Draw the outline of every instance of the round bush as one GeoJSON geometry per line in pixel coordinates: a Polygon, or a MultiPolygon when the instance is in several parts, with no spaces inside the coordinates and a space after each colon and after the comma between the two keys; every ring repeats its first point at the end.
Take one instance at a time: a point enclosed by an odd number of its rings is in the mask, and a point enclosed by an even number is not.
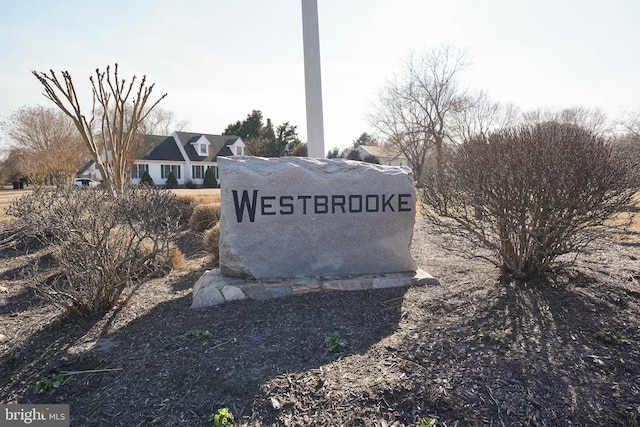
{"type": "Polygon", "coordinates": [[[216,225],[206,231],[204,234],[203,242],[206,250],[213,255],[216,262],[218,261],[219,255],[219,247],[220,231],[219,222],[216,225]]]}
{"type": "Polygon", "coordinates": [[[137,289],[149,280],[162,274],[179,265],[182,254],[171,245],[180,230],[179,218],[180,209],[172,192],[144,186],[134,186],[115,196],[105,188],[96,188],[89,191],[79,191],[67,188],[37,191],[16,200],[8,212],[21,218],[21,232],[26,237],[37,237],[49,246],[53,257],[59,266],[59,272],[44,281],[37,273],[30,279],[38,294],[70,314],[84,316],[107,311],[134,295],[137,289]]]}
{"type": "Polygon", "coordinates": [[[422,199],[429,208],[423,210],[426,217],[449,232],[462,236],[476,243],[476,247],[490,250],[494,256],[490,256],[485,252],[475,254],[491,261],[501,268],[503,273],[524,279],[539,277],[546,274],[562,255],[580,253],[610,225],[612,216],[627,210],[637,189],[632,183],[634,164],[619,154],[607,141],[587,130],[576,126],[548,122],[541,124],[511,129],[473,138],[453,150],[445,169],[426,180],[422,199]]]}
{"type": "Polygon", "coordinates": [[[221,203],[216,203],[202,204],[195,206],[189,220],[189,225],[192,230],[202,232],[214,226],[219,221],[221,208],[221,203]]]}

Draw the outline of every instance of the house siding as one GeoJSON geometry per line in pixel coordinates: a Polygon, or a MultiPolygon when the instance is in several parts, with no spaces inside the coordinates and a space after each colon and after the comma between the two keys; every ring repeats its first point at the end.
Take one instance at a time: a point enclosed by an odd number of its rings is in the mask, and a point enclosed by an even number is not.
{"type": "MultiPolygon", "coordinates": [[[[213,167],[216,180],[220,181],[219,171],[217,165],[217,156],[229,156],[237,154],[239,148],[246,155],[246,146],[240,137],[225,135],[219,135],[179,132],[175,132],[170,136],[143,135],[141,156],[132,163],[136,165],[143,165],[156,185],[165,185],[167,180],[165,173],[165,166],[175,167],[178,185],[185,185],[189,180],[197,185],[202,185],[204,181],[204,174],[209,167],[213,167]],[[195,166],[202,166],[202,178],[194,178],[195,166]],[[207,155],[199,151],[200,144],[207,144],[207,155]]],[[[98,180],[103,180],[93,164],[86,167],[83,173],[87,175],[91,174],[98,180]]],[[[131,178],[131,184],[140,184],[140,177],[131,178]]]]}

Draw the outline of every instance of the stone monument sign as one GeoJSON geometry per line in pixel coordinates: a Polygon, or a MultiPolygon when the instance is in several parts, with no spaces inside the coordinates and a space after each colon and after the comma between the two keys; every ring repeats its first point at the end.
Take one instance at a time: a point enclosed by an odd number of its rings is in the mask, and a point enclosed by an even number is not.
{"type": "Polygon", "coordinates": [[[407,168],[387,166],[339,159],[315,159],[298,157],[280,158],[263,158],[246,156],[218,157],[221,181],[220,256],[220,271],[223,275],[259,279],[405,272],[417,270],[410,248],[415,219],[416,198],[412,175],[407,168]]]}

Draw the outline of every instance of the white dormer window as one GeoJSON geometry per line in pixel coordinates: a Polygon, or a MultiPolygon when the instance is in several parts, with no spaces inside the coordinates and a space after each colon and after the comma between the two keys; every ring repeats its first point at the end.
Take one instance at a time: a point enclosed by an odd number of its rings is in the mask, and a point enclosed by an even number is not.
{"type": "Polygon", "coordinates": [[[244,143],[241,138],[236,138],[232,140],[227,140],[227,144],[232,155],[242,156],[246,155],[246,148],[245,150],[246,145],[244,143]]]}
{"type": "Polygon", "coordinates": [[[204,135],[202,135],[196,140],[192,142],[191,143],[191,144],[196,151],[199,156],[203,157],[207,157],[209,154],[209,147],[210,143],[204,135]]]}

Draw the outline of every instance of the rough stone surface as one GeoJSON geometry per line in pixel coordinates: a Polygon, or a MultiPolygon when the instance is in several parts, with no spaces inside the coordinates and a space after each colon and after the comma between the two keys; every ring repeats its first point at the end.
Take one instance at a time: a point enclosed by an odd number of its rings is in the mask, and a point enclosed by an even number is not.
{"type": "Polygon", "coordinates": [[[230,286],[241,283],[242,281],[238,279],[232,280],[229,278],[222,275],[218,269],[205,272],[195,284],[192,291],[193,299],[192,308],[212,306],[220,304],[227,301],[221,291],[221,289],[230,286]]]}
{"type": "Polygon", "coordinates": [[[225,276],[218,269],[207,271],[197,282],[192,291],[193,301],[191,308],[203,308],[217,305],[230,301],[242,299],[264,300],[320,291],[354,291],[395,287],[418,286],[436,286],[440,284],[437,279],[420,269],[410,272],[386,274],[295,278],[275,280],[251,280],[225,276]]]}
{"type": "Polygon", "coordinates": [[[322,289],[325,290],[335,290],[356,291],[366,289],[372,285],[363,281],[353,280],[335,280],[333,281],[329,281],[323,284],[322,289]]]}
{"type": "Polygon", "coordinates": [[[222,294],[222,295],[226,301],[228,301],[246,299],[247,297],[238,287],[234,286],[223,286],[221,290],[222,294]]]}
{"type": "Polygon", "coordinates": [[[415,219],[415,190],[409,169],[333,159],[286,158],[270,159],[254,157],[234,156],[218,158],[221,176],[220,269],[224,275],[258,279],[402,272],[416,270],[416,265],[410,251],[410,247],[415,219]]]}

